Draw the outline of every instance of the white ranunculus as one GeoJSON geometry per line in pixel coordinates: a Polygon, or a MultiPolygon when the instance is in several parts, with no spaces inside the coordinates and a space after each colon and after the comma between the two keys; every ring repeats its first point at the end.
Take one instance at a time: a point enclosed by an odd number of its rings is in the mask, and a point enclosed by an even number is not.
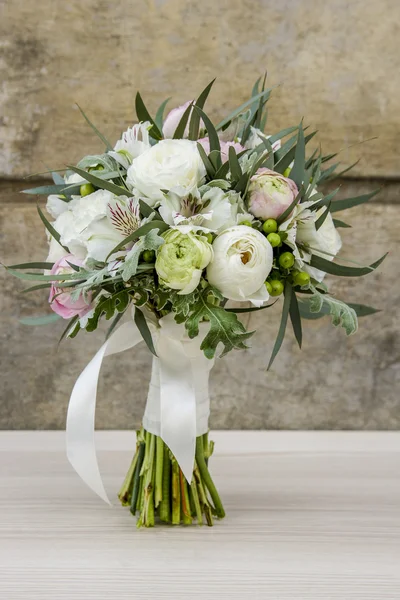
{"type": "Polygon", "coordinates": [[[132,127],[127,129],[122,135],[120,140],[118,140],[113,150],[107,153],[126,169],[128,169],[133,160],[151,148],[149,137],[149,129],[151,125],[149,121],[137,124],[132,127]]]}
{"type": "MultiPolygon", "coordinates": [[[[53,227],[59,232],[61,244],[69,248],[70,252],[80,259],[85,260],[92,258],[99,261],[104,261],[111,250],[126,237],[121,231],[113,223],[110,217],[110,206],[117,201],[124,204],[124,208],[129,211],[129,199],[121,196],[117,199],[112,193],[101,189],[82,198],[77,197],[68,203],[68,209],[61,213],[53,223],[53,227]]],[[[51,243],[48,261],[55,261],[60,250],[58,244],[51,243]]]]}
{"type": "Polygon", "coordinates": [[[238,225],[225,230],[213,241],[214,258],[207,268],[207,278],[209,282],[222,292],[225,298],[238,301],[250,301],[256,306],[260,306],[270,298],[265,286],[265,281],[271,270],[273,259],[273,250],[265,236],[256,230],[244,225],[238,225]]]}
{"type": "MultiPolygon", "coordinates": [[[[315,226],[315,222],[325,211],[327,207],[323,207],[315,211],[312,211],[307,209],[302,212],[297,220],[296,244],[304,244],[306,251],[302,253],[305,263],[309,262],[312,255],[317,255],[328,260],[332,261],[341,249],[342,243],[341,238],[334,225],[330,212],[327,216],[321,227],[317,230],[315,226]]],[[[322,281],[326,273],[304,263],[303,267],[312,277],[318,281],[322,281]]]]}
{"type": "Polygon", "coordinates": [[[197,148],[196,142],[180,139],[167,139],[159,142],[146,152],[134,159],[127,173],[127,183],[140,195],[144,196],[148,205],[153,206],[164,198],[163,190],[171,191],[181,196],[196,192],[197,187],[203,182],[206,172],[204,165],[197,148]]]}

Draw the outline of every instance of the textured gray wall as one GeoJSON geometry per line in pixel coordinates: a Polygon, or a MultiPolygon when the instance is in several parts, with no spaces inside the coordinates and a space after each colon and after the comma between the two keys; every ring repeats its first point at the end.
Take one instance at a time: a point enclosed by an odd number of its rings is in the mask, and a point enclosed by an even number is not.
{"type": "MultiPolygon", "coordinates": [[[[28,184],[22,180],[27,174],[44,170],[47,165],[58,168],[100,148],[73,105],[77,101],[112,140],[133,120],[133,95],[138,87],[153,109],[166,97],[173,95],[177,103],[194,96],[216,74],[219,79],[209,103],[216,118],[243,101],[256,77],[267,65],[271,84],[283,82],[271,101],[270,122],[274,129],[298,122],[301,117],[318,129],[325,151],[340,150],[345,166],[363,156],[355,172],[357,180],[345,180],[342,192],[358,194],[382,184],[386,185],[375,203],[350,211],[346,217],[355,229],[342,230],[345,243],[342,254],[363,262],[375,260],[388,248],[391,253],[379,272],[362,279],[335,279],[331,286],[339,297],[381,307],[383,312],[360,321],[359,334],[348,339],[326,319],[306,323],[304,349],[300,354],[290,331],[271,372],[264,373],[278,327],[278,309],[256,314],[250,325],[259,329],[250,351],[232,354],[218,362],[212,374],[212,427],[237,428],[397,429],[400,424],[399,265],[399,172],[400,99],[398,33],[400,12],[398,0],[313,0],[249,1],[125,0],[113,3],[102,0],[43,0],[21,3],[0,0],[0,78],[2,82],[0,97],[0,260],[9,263],[45,257],[46,238],[35,211],[35,201],[17,193],[28,184]],[[359,145],[361,141],[379,135],[379,140],[359,145]]],[[[0,272],[0,325],[1,344],[0,428],[63,428],[69,393],[78,374],[104,340],[100,331],[68,341],[57,350],[59,326],[31,329],[18,324],[19,317],[43,312],[47,306],[43,293],[20,297],[21,284],[0,272]]],[[[106,428],[138,426],[142,415],[151,359],[143,346],[106,362],[101,379],[97,425],[106,428]]]]}

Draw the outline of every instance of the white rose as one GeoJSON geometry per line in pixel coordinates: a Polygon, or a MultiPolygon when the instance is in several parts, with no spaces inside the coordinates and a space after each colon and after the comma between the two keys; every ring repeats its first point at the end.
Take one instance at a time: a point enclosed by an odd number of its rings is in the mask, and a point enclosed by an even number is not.
{"type": "MultiPolygon", "coordinates": [[[[342,243],[341,238],[334,225],[330,212],[327,216],[321,227],[317,230],[315,226],[316,221],[327,208],[323,207],[316,211],[312,211],[307,209],[300,214],[297,221],[296,244],[305,244],[308,251],[302,256],[306,262],[311,259],[311,255],[317,255],[328,260],[332,261],[341,249],[342,243]]],[[[312,277],[318,281],[322,281],[325,275],[324,272],[308,265],[304,263],[303,267],[312,277]]]]}
{"type": "Polygon", "coordinates": [[[120,140],[117,141],[113,151],[107,153],[126,169],[128,169],[133,160],[151,148],[148,131],[151,126],[150,122],[147,121],[133,126],[132,128],[128,128],[122,135],[120,140]]]}
{"type": "MultiPolygon", "coordinates": [[[[59,215],[53,223],[53,227],[59,232],[61,244],[69,248],[70,252],[80,259],[85,260],[92,258],[99,261],[104,261],[111,250],[126,237],[113,224],[109,216],[109,205],[116,201],[116,197],[111,193],[105,190],[97,190],[96,192],[81,198],[76,197],[67,204],[67,209],[59,215]]],[[[56,260],[60,251],[60,245],[52,242],[50,248],[49,261],[56,260]]],[[[119,197],[118,201],[127,203],[130,199],[119,197]]]]}
{"type": "Polygon", "coordinates": [[[244,225],[239,225],[227,229],[217,236],[213,243],[214,258],[207,268],[207,277],[209,282],[221,291],[226,298],[238,301],[250,301],[256,306],[260,306],[270,298],[265,286],[265,281],[271,270],[273,259],[273,250],[265,236],[258,231],[244,225]]]}
{"type": "Polygon", "coordinates": [[[205,168],[195,142],[189,140],[167,139],[159,142],[146,152],[135,159],[133,161],[127,172],[127,183],[136,191],[147,198],[147,202],[151,207],[164,198],[163,190],[172,191],[182,196],[195,191],[198,185],[202,183],[206,173],[205,168]]]}

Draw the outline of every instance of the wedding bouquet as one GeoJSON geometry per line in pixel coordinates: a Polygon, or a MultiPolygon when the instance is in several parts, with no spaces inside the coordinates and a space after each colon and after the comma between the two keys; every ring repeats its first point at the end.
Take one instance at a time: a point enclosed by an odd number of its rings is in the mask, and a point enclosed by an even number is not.
{"type": "Polygon", "coordinates": [[[307,157],[306,146],[317,132],[308,132],[302,123],[275,133],[268,130],[266,105],[272,91],[258,79],[248,100],[215,126],[203,110],[213,82],[196,99],[174,109],[163,119],[167,101],[163,102],[153,119],[138,92],[136,110],[139,123],[128,128],[113,147],[82,112],[83,116],[106,147],[104,153],[84,157],[76,166],[69,166],[63,175],[52,171],[54,185],[30,189],[26,193],[48,195],[46,209],[51,222],[38,205],[37,211],[48,233],[49,253],[45,263],[27,263],[7,267],[12,274],[24,280],[39,281],[24,292],[48,288],[51,314],[23,322],[40,325],[61,318],[68,320],[62,337],[76,337],[80,331],[94,331],[104,318],[112,323],[105,343],[77,380],[70,400],[67,422],[67,454],[73,466],[89,486],[108,502],[97,464],[94,443],[94,422],[97,382],[103,357],[130,348],[143,339],[154,356],[150,387],[142,428],[137,433],[136,451],[118,498],[138,517],[137,526],[153,526],[157,519],[171,524],[208,523],[226,514],[207,466],[214,447],[208,439],[209,394],[208,377],[217,352],[220,358],[233,349],[244,350],[254,331],[247,331],[237,314],[267,309],[278,301],[281,305],[280,323],[269,367],[280,349],[289,318],[299,346],[302,342],[302,320],[331,314],[334,326],[342,326],[348,335],[357,331],[357,317],[376,312],[371,307],[346,303],[330,294],[324,280],[325,274],[353,277],[373,272],[385,257],[368,266],[349,266],[333,262],[342,245],[338,229],[349,226],[335,214],[368,201],[374,194],[334,201],[338,189],[325,195],[318,186],[335,177],[338,164],[326,165],[335,155],[324,155],[317,149],[307,157]]]}

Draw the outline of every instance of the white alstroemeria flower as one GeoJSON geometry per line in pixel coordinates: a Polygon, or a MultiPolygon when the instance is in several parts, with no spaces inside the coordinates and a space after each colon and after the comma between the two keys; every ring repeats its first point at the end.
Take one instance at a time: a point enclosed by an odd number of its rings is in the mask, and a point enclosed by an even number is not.
{"type": "Polygon", "coordinates": [[[271,270],[273,261],[273,252],[272,247],[264,235],[252,228],[244,225],[238,225],[225,230],[217,236],[213,243],[214,256],[207,268],[207,280],[213,285],[228,299],[239,301],[249,301],[256,306],[260,306],[270,298],[265,286],[265,282],[271,270]]]}
{"type": "MultiPolygon", "coordinates": [[[[267,135],[259,129],[251,126],[251,132],[245,144],[245,149],[254,149],[263,143],[263,137],[269,139],[272,135],[267,135]]],[[[272,144],[272,148],[274,152],[281,148],[281,140],[278,140],[272,144]]]]}
{"type": "Polygon", "coordinates": [[[89,183],[82,176],[74,172],[69,175],[64,175],[64,180],[67,185],[81,185],[89,183]]]}
{"type": "Polygon", "coordinates": [[[309,200],[296,206],[290,217],[279,226],[279,231],[286,232],[288,236],[284,243],[292,248],[296,261],[296,268],[308,272],[310,276],[320,282],[324,279],[325,273],[309,265],[312,255],[317,255],[331,261],[337,254],[340,250],[342,245],[342,240],[334,225],[330,212],[321,227],[317,230],[315,224],[318,219],[325,211],[327,207],[322,207],[313,212],[310,208],[316,202],[309,200]]]}
{"type": "Polygon", "coordinates": [[[55,219],[64,212],[68,209],[68,205],[69,203],[64,200],[57,195],[52,194],[48,196],[46,205],[46,209],[49,214],[55,219]]]}
{"type": "MultiPolygon", "coordinates": [[[[129,198],[122,196],[117,197],[105,190],[98,190],[93,193],[82,198],[75,198],[68,203],[68,209],[60,214],[53,223],[54,228],[60,233],[60,240],[61,244],[68,247],[71,253],[80,259],[85,261],[91,258],[102,262],[105,261],[110,251],[140,226],[139,207],[138,200],[134,198],[129,198]]],[[[59,248],[52,243],[48,260],[54,261],[59,248]]]]}
{"type": "Polygon", "coordinates": [[[216,232],[228,224],[233,222],[233,205],[231,194],[224,192],[221,188],[214,187],[207,190],[202,197],[196,192],[183,198],[172,192],[168,193],[161,202],[159,211],[164,221],[173,227],[179,226],[180,230],[186,233],[189,231],[201,230],[207,232],[211,231],[216,232]]]}
{"type": "Polygon", "coordinates": [[[152,207],[164,199],[165,191],[171,191],[182,197],[192,193],[202,184],[206,174],[204,165],[197,148],[196,142],[184,139],[164,139],[153,146],[148,151],[135,158],[127,172],[127,184],[152,207]]]}
{"type": "Polygon", "coordinates": [[[149,130],[151,126],[150,122],[146,121],[135,125],[132,127],[127,129],[122,135],[120,140],[118,140],[113,150],[107,153],[114,158],[114,159],[126,169],[128,169],[133,160],[151,148],[149,136],[149,130]]]}

